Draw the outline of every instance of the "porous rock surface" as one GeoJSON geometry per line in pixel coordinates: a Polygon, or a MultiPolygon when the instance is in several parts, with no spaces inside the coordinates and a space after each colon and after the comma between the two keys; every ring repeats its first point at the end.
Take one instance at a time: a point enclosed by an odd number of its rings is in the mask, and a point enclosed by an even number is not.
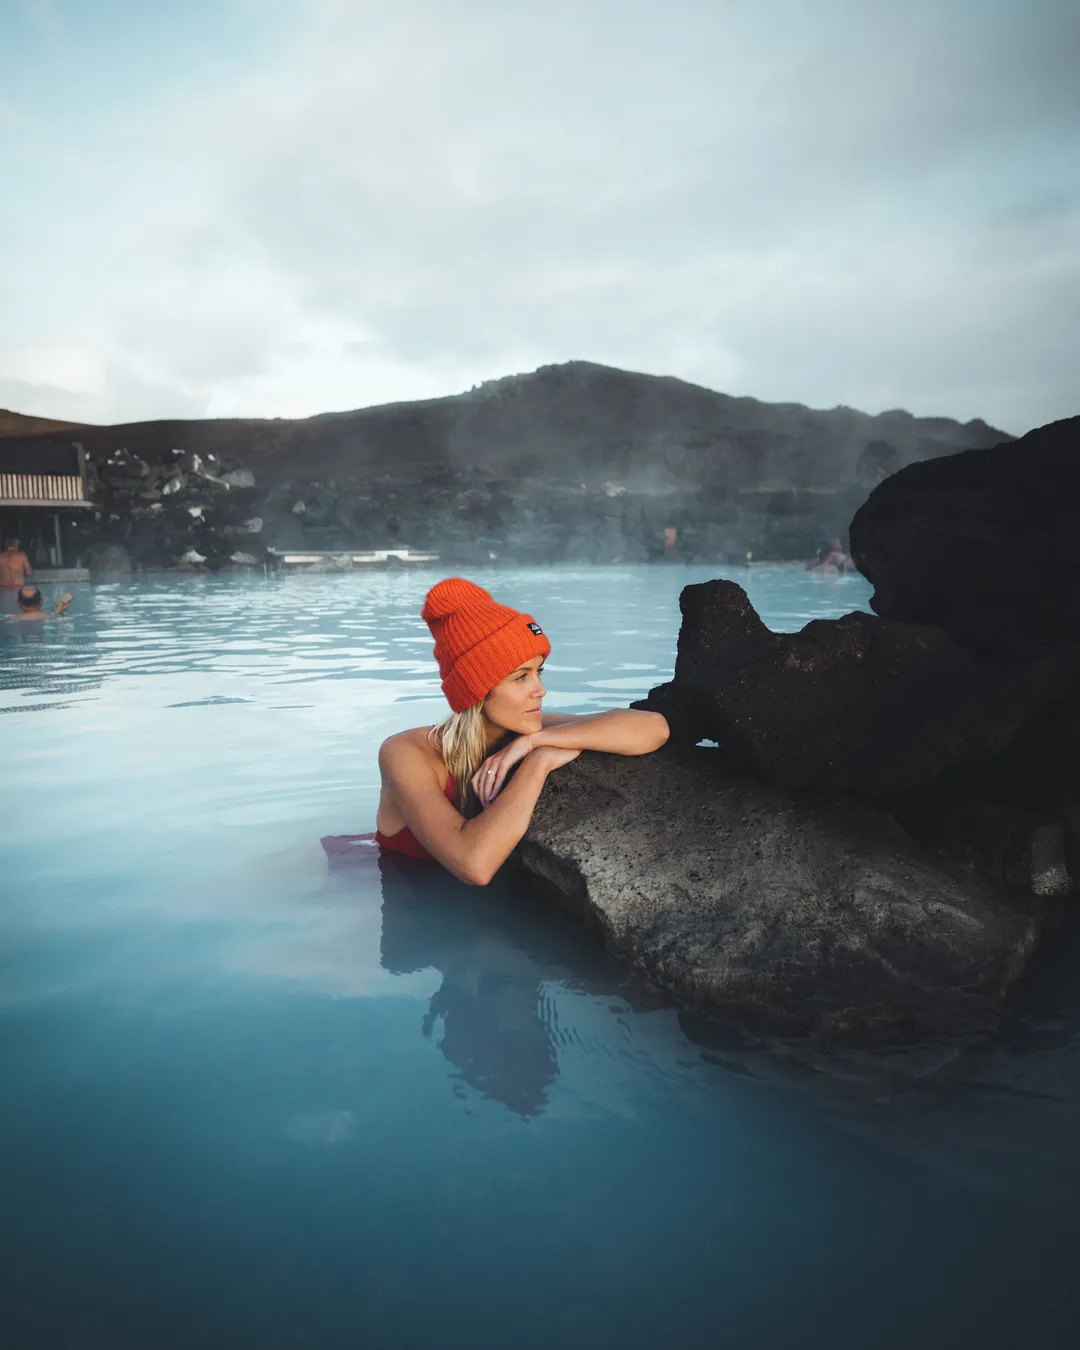
{"type": "Polygon", "coordinates": [[[705,737],[725,744],[740,761],[776,783],[879,795],[929,785],[953,765],[988,759],[1008,746],[1035,712],[1068,689],[1069,673],[1051,660],[1005,671],[980,661],[943,632],[929,625],[895,622],[856,612],[837,620],[814,620],[796,634],[775,634],[764,626],[741,587],[730,581],[718,580],[685,587],[679,600],[683,616],[673,680],[634,705],[666,713],[677,739],[694,742],[705,737]]]}
{"type": "Polygon", "coordinates": [[[1016,441],[907,465],[875,488],[855,515],[850,530],[852,552],[859,569],[876,586],[871,606],[883,617],[936,625],[973,651],[999,661],[1023,661],[1080,646],[1080,549],[1077,544],[1080,503],[1080,416],[1043,426],[1016,441]]]}
{"type": "Polygon", "coordinates": [[[1019,890],[994,886],[923,850],[883,810],[848,797],[795,792],[761,782],[737,767],[722,750],[702,748],[633,758],[587,754],[550,776],[518,853],[530,877],[561,904],[601,930],[608,945],[686,1005],[768,1027],[861,1041],[919,1036],[973,1037],[995,1027],[1003,994],[1025,965],[1039,932],[1040,900],[1019,890]]]}

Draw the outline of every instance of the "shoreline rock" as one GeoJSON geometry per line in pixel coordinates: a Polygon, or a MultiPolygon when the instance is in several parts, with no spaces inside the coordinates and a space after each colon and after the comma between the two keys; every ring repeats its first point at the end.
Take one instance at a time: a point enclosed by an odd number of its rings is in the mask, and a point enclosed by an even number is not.
{"type": "Polygon", "coordinates": [[[764,783],[738,767],[723,750],[698,748],[634,758],[585,754],[549,779],[518,855],[531,880],[556,902],[601,931],[608,945],[686,1006],[709,1015],[758,1024],[768,1031],[809,1034],[829,1041],[885,1044],[931,1037],[969,1044],[1000,1026],[1006,991],[1023,970],[1034,947],[1048,902],[1017,887],[995,886],[918,846],[887,811],[845,795],[795,791],[764,783]]]}

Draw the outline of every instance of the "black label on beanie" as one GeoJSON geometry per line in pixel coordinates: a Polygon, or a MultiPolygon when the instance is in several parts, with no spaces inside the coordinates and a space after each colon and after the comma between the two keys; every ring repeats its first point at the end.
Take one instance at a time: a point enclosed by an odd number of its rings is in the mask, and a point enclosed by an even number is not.
{"type": "Polygon", "coordinates": [[[542,635],[543,631],[538,624],[534,622],[530,622],[526,625],[534,635],[542,635]]]}

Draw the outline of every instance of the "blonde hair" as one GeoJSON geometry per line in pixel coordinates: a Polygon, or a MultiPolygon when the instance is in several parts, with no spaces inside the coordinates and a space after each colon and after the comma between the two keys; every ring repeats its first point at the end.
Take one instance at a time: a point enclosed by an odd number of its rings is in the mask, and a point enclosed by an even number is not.
{"type": "Polygon", "coordinates": [[[472,788],[471,780],[489,753],[487,731],[481,701],[462,711],[451,713],[444,721],[432,728],[428,735],[429,742],[438,750],[447,768],[454,785],[454,800],[460,812],[467,817],[477,814],[479,805],[472,788]]]}

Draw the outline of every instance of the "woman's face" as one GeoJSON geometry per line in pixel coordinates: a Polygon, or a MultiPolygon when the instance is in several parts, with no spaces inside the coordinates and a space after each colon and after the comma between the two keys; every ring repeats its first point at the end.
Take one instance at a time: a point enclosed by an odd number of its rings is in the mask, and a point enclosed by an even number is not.
{"type": "Polygon", "coordinates": [[[542,724],[541,705],[546,692],[540,677],[544,659],[538,655],[522,665],[495,686],[485,700],[482,707],[483,715],[491,727],[500,734],[507,732],[522,735],[541,730],[542,724]]]}

